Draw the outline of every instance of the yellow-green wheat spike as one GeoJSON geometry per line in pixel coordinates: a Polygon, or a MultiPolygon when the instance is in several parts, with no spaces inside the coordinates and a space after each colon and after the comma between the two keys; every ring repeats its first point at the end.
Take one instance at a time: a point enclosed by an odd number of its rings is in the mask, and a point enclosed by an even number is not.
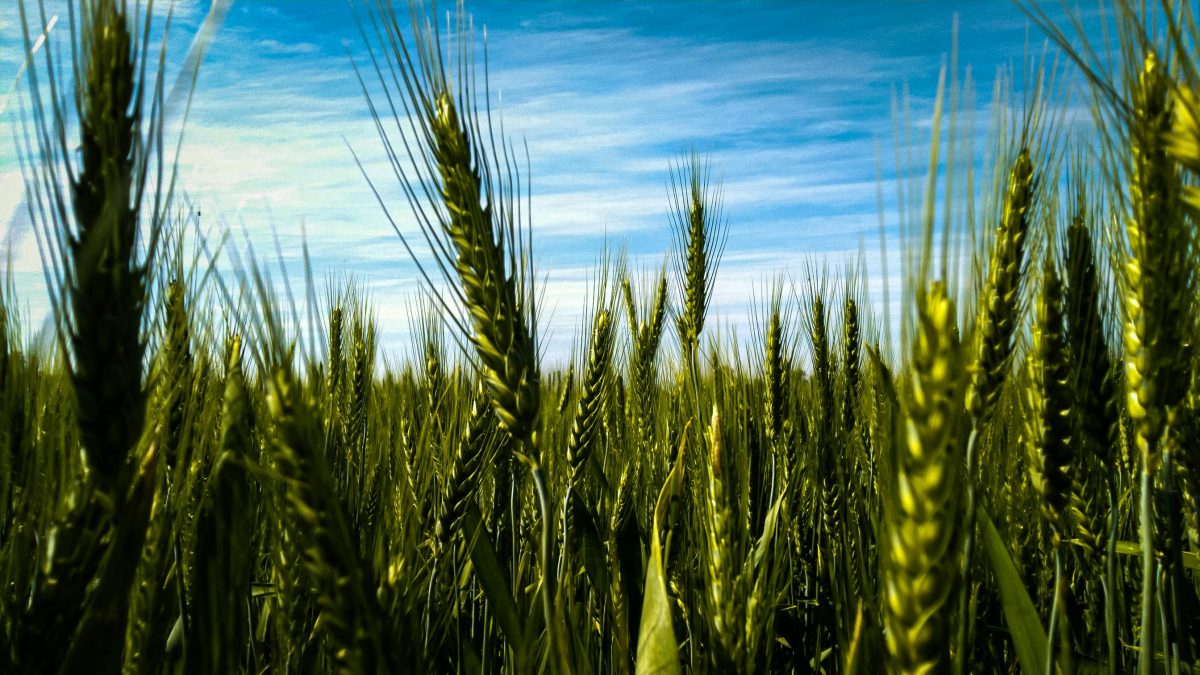
{"type": "Polygon", "coordinates": [[[1025,392],[1025,424],[1026,442],[1031,458],[1030,468],[1033,484],[1042,497],[1043,512],[1053,531],[1056,546],[1064,534],[1068,534],[1064,517],[1072,495],[1072,464],[1074,445],[1071,415],[1070,366],[1064,329],[1063,292],[1061,279],[1052,260],[1047,258],[1042,279],[1042,288],[1037,300],[1036,318],[1032,332],[1032,347],[1027,358],[1032,384],[1025,392]]]}
{"type": "Polygon", "coordinates": [[[980,296],[979,314],[975,327],[976,343],[966,401],[967,409],[976,419],[985,417],[995,405],[1009,366],[1015,328],[1018,323],[1022,282],[1025,270],[1024,254],[1036,184],[1033,165],[1028,149],[1022,149],[1009,171],[1002,213],[989,263],[987,280],[980,296]]]}
{"type": "Polygon", "coordinates": [[[886,641],[893,673],[932,673],[948,671],[951,627],[947,598],[954,587],[957,564],[954,545],[959,528],[959,480],[962,449],[959,428],[964,367],[956,325],[955,308],[942,283],[934,282],[918,297],[918,324],[912,347],[909,377],[905,379],[902,400],[904,412],[903,434],[896,440],[896,492],[888,519],[887,576],[884,584],[886,641]]]}
{"type": "Polygon", "coordinates": [[[1129,187],[1130,211],[1126,227],[1129,250],[1125,261],[1123,294],[1126,400],[1141,465],[1141,538],[1143,557],[1140,672],[1148,674],[1153,666],[1156,582],[1154,550],[1153,477],[1162,458],[1161,442],[1167,429],[1175,430],[1179,406],[1186,392],[1189,363],[1185,346],[1190,342],[1195,300],[1194,231],[1183,218],[1181,176],[1166,150],[1172,120],[1171,81],[1165,67],[1151,51],[1146,57],[1132,92],[1133,110],[1128,131],[1130,160],[1129,187]]]}

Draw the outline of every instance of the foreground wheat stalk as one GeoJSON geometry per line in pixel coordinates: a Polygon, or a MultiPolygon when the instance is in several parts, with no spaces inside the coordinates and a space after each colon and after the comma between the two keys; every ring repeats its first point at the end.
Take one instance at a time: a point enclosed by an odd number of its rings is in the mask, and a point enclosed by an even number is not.
{"type": "Polygon", "coordinates": [[[949,672],[950,621],[946,606],[950,591],[954,588],[957,565],[955,546],[959,514],[960,446],[959,423],[964,369],[953,301],[947,297],[944,285],[935,282],[919,294],[916,332],[911,349],[911,376],[906,383],[902,400],[905,412],[903,433],[897,440],[896,495],[888,517],[887,576],[884,589],[887,644],[892,670],[899,673],[949,672]]]}
{"type": "Polygon", "coordinates": [[[1153,53],[1147,54],[1141,75],[1133,87],[1133,112],[1129,134],[1131,160],[1129,194],[1131,212],[1126,227],[1130,250],[1124,266],[1124,314],[1125,372],[1127,407],[1135,428],[1136,445],[1141,461],[1141,538],[1143,562],[1139,672],[1149,675],[1154,668],[1157,580],[1155,556],[1154,476],[1161,469],[1165,483],[1174,480],[1164,437],[1174,432],[1180,404],[1186,391],[1188,363],[1182,360],[1194,297],[1185,290],[1194,288],[1193,267],[1187,258],[1193,234],[1183,221],[1181,207],[1182,187],[1178,171],[1167,156],[1164,140],[1171,123],[1168,75],[1153,53]]]}
{"type": "MultiPolygon", "coordinates": [[[[975,476],[980,435],[995,407],[1010,366],[1015,330],[1020,321],[1020,304],[1027,261],[1024,255],[1037,184],[1029,149],[1022,149],[1009,170],[1002,210],[988,267],[988,274],[980,296],[979,313],[975,326],[975,348],[966,395],[966,409],[971,418],[971,429],[966,452],[966,494],[964,540],[960,571],[961,579],[969,579],[974,556],[977,491],[975,476]]],[[[959,590],[958,614],[960,618],[955,653],[955,672],[961,675],[966,672],[969,661],[968,583],[959,590]]]]}

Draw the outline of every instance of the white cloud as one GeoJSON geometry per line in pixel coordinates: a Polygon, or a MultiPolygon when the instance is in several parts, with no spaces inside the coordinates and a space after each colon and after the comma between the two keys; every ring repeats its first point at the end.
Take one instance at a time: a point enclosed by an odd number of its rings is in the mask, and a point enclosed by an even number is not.
{"type": "Polygon", "coordinates": [[[264,39],[256,42],[255,46],[261,53],[276,56],[301,55],[309,55],[318,53],[321,49],[318,45],[308,42],[286,43],[273,39],[264,39]]]}

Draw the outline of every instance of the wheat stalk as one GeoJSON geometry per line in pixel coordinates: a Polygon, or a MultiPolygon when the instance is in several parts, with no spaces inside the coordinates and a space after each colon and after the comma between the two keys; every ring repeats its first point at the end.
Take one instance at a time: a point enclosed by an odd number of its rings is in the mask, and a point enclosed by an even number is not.
{"type": "Polygon", "coordinates": [[[708,434],[709,450],[706,483],[707,498],[704,503],[705,561],[704,574],[709,621],[713,627],[716,643],[712,660],[719,667],[729,668],[735,661],[738,650],[739,627],[738,622],[740,601],[736,576],[738,547],[732,532],[734,523],[732,484],[723,444],[720,413],[714,405],[708,434]]]}
{"type": "Polygon", "coordinates": [[[725,243],[727,227],[723,220],[720,187],[712,184],[710,166],[694,151],[686,162],[673,167],[671,186],[672,218],[675,240],[677,272],[682,299],[682,312],[677,318],[677,328],[685,362],[690,362],[696,351],[712,296],[719,259],[725,243]]]}
{"type": "Polygon", "coordinates": [[[775,450],[777,444],[783,442],[785,426],[789,424],[788,413],[790,408],[788,374],[791,367],[788,357],[788,347],[785,342],[784,321],[777,296],[772,306],[765,335],[764,356],[764,383],[766,398],[766,413],[768,438],[775,450]]]}
{"type": "Polygon", "coordinates": [[[853,435],[856,425],[856,409],[860,374],[859,370],[860,352],[860,332],[857,302],[851,297],[846,297],[843,310],[843,366],[845,377],[845,388],[842,404],[842,415],[843,425],[848,435],[853,435]]]}
{"type": "Polygon", "coordinates": [[[444,478],[441,510],[434,529],[434,554],[439,556],[454,534],[464,531],[461,522],[477,490],[484,459],[490,443],[494,421],[482,386],[477,392],[470,408],[468,420],[456,445],[452,463],[444,478]]]}
{"type": "Polygon", "coordinates": [[[622,296],[625,304],[632,344],[629,360],[629,377],[634,396],[633,411],[635,422],[644,448],[649,448],[653,440],[654,429],[652,412],[655,406],[657,382],[657,356],[667,313],[667,284],[665,270],[660,271],[655,282],[652,302],[648,310],[648,315],[642,318],[639,312],[631,281],[627,276],[622,279],[622,296]]]}
{"type": "MultiPolygon", "coordinates": [[[[77,43],[74,101],[79,123],[78,155],[67,152],[65,101],[55,98],[48,104],[42,100],[37,69],[29,71],[39,149],[26,148],[26,153],[39,157],[40,172],[30,186],[41,207],[30,211],[38,216],[43,243],[57,259],[48,274],[56,282],[50,303],[64,330],[59,337],[63,352],[69,353],[82,443],[95,480],[110,494],[120,494],[129,472],[128,460],[144,429],[147,395],[142,382],[145,347],[141,331],[154,240],[144,257],[139,255],[139,223],[146,214],[156,227],[161,221],[162,203],[143,215],[142,195],[148,178],[146,165],[155,150],[154,129],[160,120],[143,114],[152,92],[144,83],[145,37],[137,35],[123,3],[112,0],[89,0],[80,4],[80,24],[71,32],[77,43]],[[65,166],[68,182],[65,190],[59,180],[58,164],[65,166]]],[[[60,78],[47,54],[47,69],[52,92],[57,92],[60,78]]],[[[26,30],[26,47],[30,47],[29,23],[24,3],[19,7],[26,30]]]]}
{"type": "Polygon", "coordinates": [[[591,339],[582,387],[579,395],[576,412],[566,446],[566,457],[570,469],[569,484],[574,485],[579,483],[585,465],[598,439],[601,425],[600,419],[607,396],[606,380],[612,355],[613,329],[610,313],[604,309],[598,310],[592,324],[591,339]]]}
{"type": "Polygon", "coordinates": [[[967,390],[966,409],[975,419],[983,419],[994,408],[1009,367],[1015,328],[1020,323],[1020,303],[1026,263],[1024,255],[1037,184],[1029,151],[1023,148],[1010,168],[1000,222],[996,228],[994,248],[989,259],[987,279],[980,295],[979,313],[975,326],[975,349],[970,371],[971,377],[967,390]]]}
{"type": "Polygon", "coordinates": [[[1078,417],[1088,441],[1105,463],[1111,460],[1118,444],[1118,411],[1117,374],[1114,369],[1108,341],[1106,337],[1101,284],[1096,267],[1094,246],[1088,224],[1088,216],[1081,192],[1076,214],[1067,229],[1065,303],[1067,335],[1074,358],[1072,380],[1079,404],[1078,417]]]}
{"type": "MultiPolygon", "coordinates": [[[[1027,358],[1032,384],[1025,391],[1025,430],[1032,482],[1042,499],[1042,512],[1051,529],[1055,569],[1055,577],[1048,642],[1054,645],[1059,621],[1066,615],[1060,611],[1064,600],[1065,580],[1063,576],[1062,543],[1064,535],[1069,536],[1072,528],[1070,507],[1073,495],[1072,465],[1075,446],[1071,417],[1070,358],[1065,332],[1062,282],[1052,257],[1046,256],[1032,335],[1032,347],[1027,358]]],[[[1049,648],[1047,670],[1053,670],[1055,650],[1049,648]]],[[[1064,648],[1064,654],[1070,654],[1070,644],[1064,648]]]]}
{"type": "Polygon", "coordinates": [[[253,553],[249,545],[257,522],[252,487],[241,461],[250,455],[253,444],[253,414],[250,395],[243,373],[241,339],[236,335],[231,337],[227,347],[225,384],[221,425],[221,454],[213,471],[197,524],[196,545],[197,568],[194,583],[193,635],[188,652],[189,667],[196,672],[234,672],[242,666],[240,655],[248,641],[250,585],[253,574],[253,553]]]}
{"type": "Polygon", "coordinates": [[[345,506],[335,493],[321,444],[322,438],[314,404],[285,370],[279,367],[269,381],[267,397],[268,408],[277,430],[276,438],[269,445],[271,459],[283,482],[283,496],[279,508],[287,535],[294,540],[302,556],[306,576],[317,591],[318,627],[330,638],[333,658],[344,672],[388,672],[395,669],[397,658],[392,652],[393,644],[386,638],[385,621],[375,594],[375,585],[358,555],[345,506]]]}
{"type": "MultiPolygon", "coordinates": [[[[79,2],[79,22],[71,24],[73,92],[67,96],[58,61],[46,50],[45,69],[51,95],[45,100],[37,67],[29,69],[34,129],[25,135],[24,156],[36,167],[26,182],[31,216],[37,224],[59,349],[70,379],[80,443],[89,471],[85,483],[56,515],[51,547],[45,554],[43,578],[29,596],[20,632],[12,642],[15,662],[45,670],[91,668],[108,671],[119,666],[130,595],[155,496],[157,448],[151,445],[137,466],[130,462],[143,436],[148,395],[143,380],[145,344],[142,334],[147,292],[157,239],[171,194],[162,169],[151,170],[163,126],[151,101],[162,96],[160,86],[147,86],[146,69],[149,19],[113,0],[79,2]],[[45,628],[57,637],[72,635],[63,648],[35,657],[31,650],[44,651],[45,628]],[[142,204],[146,185],[157,179],[159,192],[152,208],[142,204]],[[151,239],[144,252],[138,230],[144,218],[150,222],[151,239]],[[67,141],[68,130],[78,130],[78,142],[67,141]],[[78,120],[68,120],[68,100],[78,120]]],[[[26,3],[19,4],[27,54],[34,52],[26,3]]]]}
{"type": "MultiPolygon", "coordinates": [[[[440,42],[417,8],[413,8],[413,52],[399,27],[392,4],[386,0],[377,7],[388,70],[375,61],[376,70],[390,100],[394,91],[410,114],[415,139],[404,139],[410,165],[404,166],[393,154],[392,159],[411,207],[444,275],[456,282],[450,291],[467,315],[466,320],[453,319],[462,334],[469,337],[497,419],[516,443],[515,454],[529,466],[541,519],[540,568],[544,619],[551,635],[551,652],[559,669],[568,669],[570,651],[565,631],[555,617],[554,604],[557,591],[551,545],[554,529],[538,442],[542,411],[533,281],[526,250],[521,239],[528,226],[514,196],[521,191],[509,154],[497,151],[490,124],[485,127],[476,107],[473,58],[465,14],[459,11],[456,31],[459,48],[453,79],[442,56],[440,42]]],[[[373,107],[377,127],[384,143],[391,147],[387,132],[373,107]]]]}
{"type": "MultiPolygon", "coordinates": [[[[975,340],[970,362],[965,407],[971,418],[972,430],[967,442],[966,469],[965,531],[960,573],[963,579],[969,579],[975,544],[977,487],[975,478],[979,438],[984,422],[989,419],[1000,396],[1001,388],[1010,368],[1015,328],[1020,322],[1022,290],[1027,264],[1024,254],[1038,185],[1029,149],[1022,148],[1009,170],[998,224],[974,327],[975,340]]],[[[956,644],[956,674],[965,672],[968,656],[969,621],[960,620],[956,644]]],[[[968,612],[968,592],[965,584],[959,591],[958,616],[965,617],[968,612]]]]}
{"type": "Polygon", "coordinates": [[[1054,263],[1048,258],[1044,266],[1032,337],[1032,346],[1027,359],[1032,382],[1025,392],[1025,440],[1031,459],[1030,469],[1033,484],[1043,499],[1043,513],[1052,528],[1055,548],[1069,529],[1065,518],[1072,491],[1072,467],[1074,444],[1070,415],[1071,397],[1069,364],[1071,359],[1065,337],[1062,283],[1054,263]]]}
{"type": "Polygon", "coordinates": [[[955,308],[942,283],[933,281],[918,297],[918,323],[911,349],[910,376],[905,380],[902,401],[905,421],[903,434],[897,438],[895,498],[890,508],[887,577],[884,585],[886,641],[893,670],[902,673],[948,672],[951,622],[946,602],[956,582],[955,544],[960,512],[959,480],[961,457],[959,422],[962,403],[963,357],[957,333],[955,308]]]}
{"type": "Polygon", "coordinates": [[[1129,151],[1130,155],[1129,192],[1130,211],[1126,229],[1130,252],[1124,261],[1123,292],[1126,400],[1141,461],[1141,539],[1143,554],[1140,673],[1150,674],[1153,664],[1156,582],[1154,547],[1153,478],[1161,460],[1166,483],[1174,480],[1170,456],[1159,446],[1169,427],[1173,429],[1178,407],[1186,391],[1188,362],[1184,359],[1185,329],[1192,326],[1195,280],[1191,259],[1193,232],[1182,221],[1180,174],[1167,155],[1164,139],[1170,129],[1172,114],[1169,93],[1172,87],[1164,67],[1152,52],[1147,55],[1132,92],[1133,113],[1129,121],[1129,151]]]}

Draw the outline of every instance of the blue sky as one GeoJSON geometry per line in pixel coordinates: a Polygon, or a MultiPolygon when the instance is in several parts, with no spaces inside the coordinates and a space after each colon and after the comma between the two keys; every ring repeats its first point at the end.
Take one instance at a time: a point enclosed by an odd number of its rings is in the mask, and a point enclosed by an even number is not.
{"type": "MultiPolygon", "coordinates": [[[[528,146],[533,196],[533,233],[538,265],[545,276],[546,354],[553,363],[565,358],[576,330],[588,280],[605,241],[627,245],[634,267],[657,268],[670,242],[668,185],[670,164],[694,146],[707,154],[722,185],[729,237],[717,284],[713,321],[736,325],[745,337],[751,295],[779,272],[802,282],[806,263],[840,270],[865,249],[868,283],[874,296],[880,291],[878,165],[883,161],[887,226],[896,225],[890,180],[895,162],[893,95],[906,85],[912,94],[913,128],[926,131],[939,69],[950,50],[953,14],[959,13],[959,64],[971,67],[984,110],[998,68],[1020,67],[1028,40],[1040,51],[1043,39],[1017,7],[1007,2],[488,2],[469,2],[476,26],[486,25],[491,87],[510,138],[528,146]]],[[[232,226],[236,241],[248,237],[260,253],[270,253],[273,224],[292,272],[300,274],[300,231],[304,224],[317,278],[350,274],[368,289],[379,317],[385,351],[401,354],[407,349],[407,308],[419,280],[346,147],[354,147],[396,213],[407,215],[400,190],[390,176],[349,59],[365,64],[366,53],[346,0],[237,0],[203,65],[179,165],[181,185],[201,208],[206,226],[232,226]]],[[[19,204],[21,183],[9,132],[0,139],[0,241],[10,242],[19,292],[36,323],[46,307],[35,243],[19,204]]],[[[0,6],[0,97],[7,93],[22,58],[16,2],[0,6]]],[[[208,6],[208,0],[177,1],[168,62],[176,67],[208,6]]],[[[0,120],[6,132],[17,122],[15,98],[0,120]]],[[[65,41],[65,23],[53,35],[65,41]]]]}

